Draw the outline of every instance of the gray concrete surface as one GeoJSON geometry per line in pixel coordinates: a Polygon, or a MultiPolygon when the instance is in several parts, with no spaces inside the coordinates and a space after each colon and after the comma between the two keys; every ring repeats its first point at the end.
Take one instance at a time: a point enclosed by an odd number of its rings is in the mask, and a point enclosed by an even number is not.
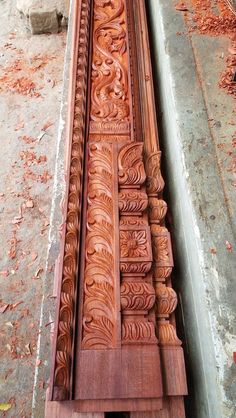
{"type": "Polygon", "coordinates": [[[235,132],[235,104],[234,99],[218,88],[219,77],[225,66],[223,57],[227,55],[228,42],[226,38],[212,38],[188,33],[182,13],[176,11],[172,0],[148,0],[148,4],[152,39],[152,51],[154,63],[154,71],[162,115],[158,114],[162,127],[162,148],[164,152],[164,166],[167,183],[168,199],[173,221],[173,235],[176,265],[174,283],[179,292],[184,323],[186,356],[190,375],[189,382],[191,406],[188,412],[188,418],[236,418],[236,366],[233,361],[233,353],[236,349],[236,326],[235,313],[236,281],[235,276],[236,260],[235,253],[236,249],[235,146],[233,140],[235,132]]]}
{"type": "MultiPolygon", "coordinates": [[[[62,99],[62,78],[66,37],[66,31],[56,35],[42,35],[32,37],[26,29],[13,0],[0,0],[0,133],[1,142],[0,187],[0,239],[1,243],[0,258],[0,402],[11,405],[7,412],[0,412],[0,415],[12,418],[28,418],[32,416],[32,405],[35,371],[45,365],[38,355],[38,340],[41,334],[40,325],[41,302],[44,297],[52,304],[52,289],[46,294],[43,287],[46,271],[54,271],[55,260],[51,259],[51,264],[46,266],[52,200],[60,106],[62,99]]],[[[47,382],[44,373],[41,380],[36,382],[44,393],[47,382]]],[[[50,331],[50,318],[45,326],[50,331]]]]}

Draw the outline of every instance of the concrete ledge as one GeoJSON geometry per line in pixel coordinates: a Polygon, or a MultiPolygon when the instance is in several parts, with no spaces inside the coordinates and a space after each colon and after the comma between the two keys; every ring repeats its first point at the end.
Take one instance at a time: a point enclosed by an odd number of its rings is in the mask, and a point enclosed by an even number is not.
{"type": "MultiPolygon", "coordinates": [[[[233,351],[236,351],[236,336],[235,307],[236,281],[234,277],[236,265],[235,250],[236,246],[235,233],[235,213],[231,211],[235,204],[230,198],[231,194],[227,190],[228,185],[219,167],[219,160],[217,154],[215,133],[209,125],[209,108],[202,80],[196,67],[196,52],[193,48],[200,48],[189,35],[177,36],[177,32],[182,33],[186,28],[182,14],[175,11],[173,0],[150,0],[147,4],[149,9],[153,48],[154,72],[158,85],[161,109],[163,113],[162,124],[163,132],[162,143],[165,159],[165,176],[169,193],[169,202],[174,220],[173,230],[175,245],[176,274],[175,282],[181,298],[186,337],[187,357],[190,363],[191,378],[189,382],[191,399],[191,412],[188,418],[232,418],[236,416],[235,395],[232,390],[232,385],[236,378],[236,367],[233,361],[233,351]],[[232,253],[226,247],[226,240],[233,246],[232,253]]],[[[205,54],[213,51],[204,39],[205,54]]],[[[226,107],[230,113],[232,105],[230,97],[226,107]]],[[[215,90],[215,96],[222,94],[215,90]]]]}
{"type": "MultiPolygon", "coordinates": [[[[46,389],[49,382],[51,353],[51,337],[53,336],[56,305],[56,300],[57,290],[54,285],[54,276],[57,265],[61,242],[60,240],[61,232],[64,222],[62,210],[66,189],[66,181],[65,177],[66,169],[66,155],[67,149],[66,122],[68,114],[68,97],[71,57],[72,19],[69,19],[66,53],[65,52],[63,83],[63,91],[61,101],[61,109],[59,117],[59,128],[58,132],[57,145],[55,150],[56,154],[56,161],[52,202],[47,260],[46,261],[45,272],[43,284],[43,297],[41,303],[41,310],[38,342],[37,347],[37,357],[35,369],[35,375],[33,391],[32,414],[32,418],[44,418],[46,389]]],[[[74,1],[71,1],[70,16],[74,6],[74,1]]]]}

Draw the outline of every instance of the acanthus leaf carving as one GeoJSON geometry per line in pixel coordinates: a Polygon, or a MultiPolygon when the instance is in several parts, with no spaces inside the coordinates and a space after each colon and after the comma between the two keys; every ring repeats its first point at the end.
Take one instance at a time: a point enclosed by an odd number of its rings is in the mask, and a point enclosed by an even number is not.
{"type": "Polygon", "coordinates": [[[130,321],[128,320],[123,322],[122,327],[122,339],[124,344],[157,344],[157,340],[155,334],[154,324],[153,323],[146,320],[142,320],[130,321]]]}
{"type": "Polygon", "coordinates": [[[129,216],[142,215],[142,212],[147,208],[148,204],[148,198],[146,194],[146,193],[140,191],[124,190],[123,191],[119,193],[119,207],[120,211],[123,216],[129,216]]]}
{"type": "Polygon", "coordinates": [[[152,264],[152,262],[137,262],[137,260],[134,262],[121,262],[120,264],[120,268],[121,272],[125,274],[129,274],[144,275],[150,271],[152,264]]]}
{"type": "Polygon", "coordinates": [[[158,340],[160,345],[163,346],[181,346],[182,344],[181,340],[177,337],[176,330],[174,326],[167,321],[158,321],[158,340]]]}
{"type": "Polygon", "coordinates": [[[146,175],[143,162],[143,143],[137,142],[138,143],[133,143],[123,146],[120,151],[118,159],[119,179],[119,184],[121,188],[125,187],[134,188],[138,188],[144,183],[146,179],[146,175]]]}
{"type": "Polygon", "coordinates": [[[152,224],[151,227],[152,241],[153,255],[156,265],[164,267],[173,267],[173,260],[171,243],[170,234],[166,228],[158,225],[152,224]]]}
{"type": "Polygon", "coordinates": [[[89,349],[109,347],[113,347],[114,343],[115,322],[114,303],[115,265],[114,252],[115,239],[114,220],[114,181],[112,145],[100,143],[96,144],[93,143],[89,145],[88,178],[88,186],[87,227],[85,243],[86,245],[84,281],[83,327],[82,346],[83,349],[89,349]]]}
{"type": "Polygon", "coordinates": [[[161,153],[162,152],[158,151],[156,152],[151,154],[147,157],[145,165],[146,169],[147,177],[147,194],[150,196],[154,196],[156,197],[158,193],[162,192],[163,189],[165,184],[161,174],[160,163],[161,157],[161,153]]]}

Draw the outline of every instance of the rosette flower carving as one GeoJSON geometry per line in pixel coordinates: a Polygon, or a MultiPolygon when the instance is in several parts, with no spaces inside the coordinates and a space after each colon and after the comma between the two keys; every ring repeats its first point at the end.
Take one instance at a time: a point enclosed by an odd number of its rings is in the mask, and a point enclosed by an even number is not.
{"type": "Polygon", "coordinates": [[[139,230],[135,231],[129,230],[127,231],[120,231],[120,253],[122,258],[133,258],[144,257],[148,256],[146,231],[144,230],[139,230]]]}

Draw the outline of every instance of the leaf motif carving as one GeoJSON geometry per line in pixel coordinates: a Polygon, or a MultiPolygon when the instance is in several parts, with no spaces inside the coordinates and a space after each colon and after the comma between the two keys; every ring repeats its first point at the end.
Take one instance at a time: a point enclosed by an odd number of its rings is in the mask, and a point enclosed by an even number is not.
{"type": "Polygon", "coordinates": [[[161,156],[161,152],[159,151],[154,153],[153,153],[147,158],[145,166],[146,166],[147,178],[147,191],[148,195],[152,195],[155,196],[160,192],[163,190],[165,184],[161,174],[160,163],[161,156]]]}
{"type": "Polygon", "coordinates": [[[143,143],[136,142],[138,143],[133,143],[125,146],[121,148],[118,159],[119,177],[119,183],[121,187],[128,186],[137,188],[143,184],[146,178],[146,174],[144,169],[143,158],[143,143]]]}
{"type": "Polygon", "coordinates": [[[127,321],[123,322],[122,327],[122,336],[123,344],[138,344],[136,343],[156,344],[157,340],[155,336],[155,332],[153,323],[143,320],[137,321],[139,320],[135,321],[127,321]]]}
{"type": "Polygon", "coordinates": [[[146,193],[138,191],[123,191],[119,193],[119,208],[122,214],[124,213],[130,215],[142,212],[147,208],[148,203],[148,199],[146,193]]]}
{"type": "Polygon", "coordinates": [[[140,310],[149,311],[153,306],[155,302],[155,291],[152,285],[144,282],[123,282],[121,286],[121,306],[123,310],[140,310]]]}
{"type": "Polygon", "coordinates": [[[86,253],[85,254],[86,261],[85,265],[84,282],[83,326],[82,347],[86,349],[112,347],[114,343],[114,323],[115,319],[114,306],[114,291],[115,271],[114,248],[114,224],[113,191],[114,184],[113,173],[113,159],[110,144],[104,145],[99,143],[89,145],[89,154],[88,202],[87,213],[87,228],[85,242],[86,253]]]}
{"type": "Polygon", "coordinates": [[[73,126],[71,142],[71,152],[69,170],[69,188],[68,192],[66,228],[64,252],[62,271],[61,292],[59,310],[59,323],[57,331],[57,348],[55,360],[55,367],[53,383],[53,392],[52,396],[53,400],[65,400],[69,398],[71,367],[72,346],[71,342],[74,324],[74,301],[76,290],[76,274],[78,261],[77,259],[78,243],[77,238],[79,234],[80,226],[81,194],[82,172],[84,153],[84,144],[85,110],[88,70],[88,61],[89,21],[91,2],[90,0],[81,0],[80,5],[81,20],[78,28],[79,52],[77,62],[77,78],[75,88],[75,102],[73,120],[73,126]]]}
{"type": "Polygon", "coordinates": [[[167,321],[158,321],[158,336],[159,344],[165,346],[179,346],[182,344],[178,337],[177,336],[175,327],[167,321]]]}

